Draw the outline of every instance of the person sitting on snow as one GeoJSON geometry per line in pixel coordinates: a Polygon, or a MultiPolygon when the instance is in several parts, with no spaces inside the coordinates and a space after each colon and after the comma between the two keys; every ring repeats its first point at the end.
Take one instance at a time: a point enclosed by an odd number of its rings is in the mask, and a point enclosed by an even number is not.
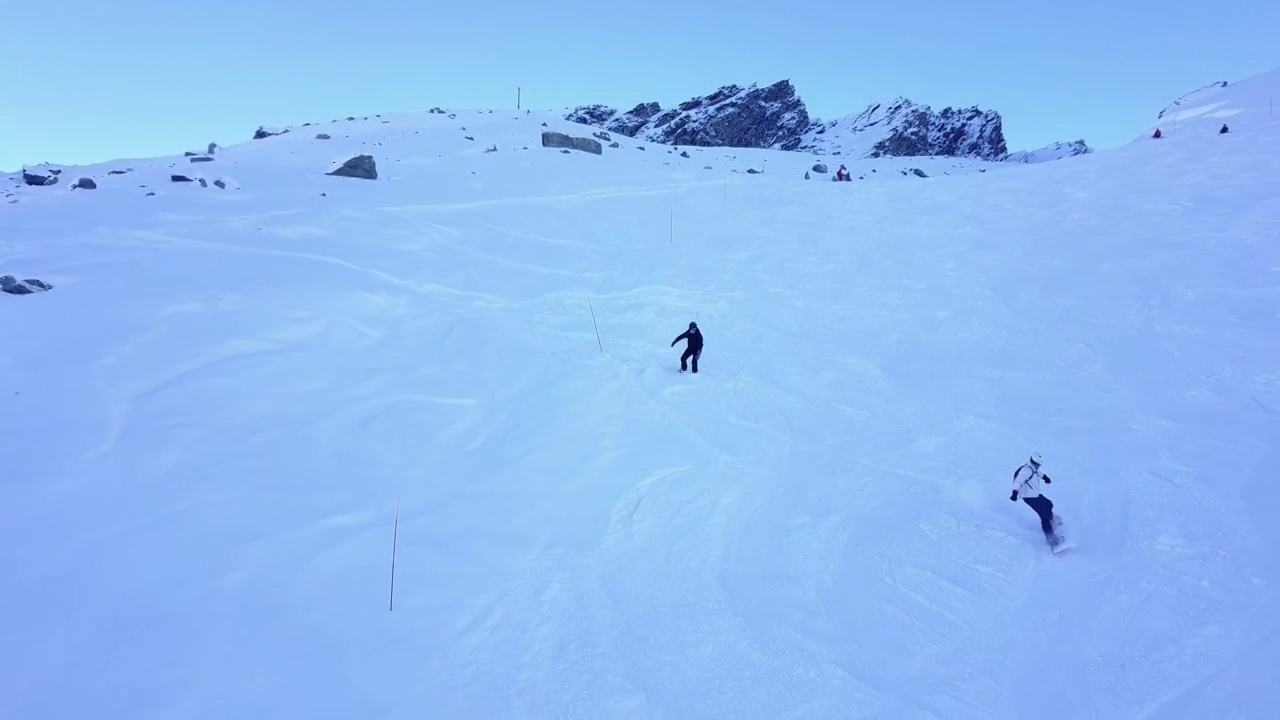
{"type": "Polygon", "coordinates": [[[1015,502],[1020,498],[1037,513],[1041,522],[1041,527],[1046,539],[1051,547],[1055,547],[1062,541],[1055,531],[1056,519],[1053,502],[1041,493],[1041,478],[1045,484],[1052,484],[1048,475],[1041,472],[1042,457],[1040,453],[1036,452],[1030,455],[1028,462],[1016,469],[1013,475],[1013,489],[1009,499],[1015,502]]]}

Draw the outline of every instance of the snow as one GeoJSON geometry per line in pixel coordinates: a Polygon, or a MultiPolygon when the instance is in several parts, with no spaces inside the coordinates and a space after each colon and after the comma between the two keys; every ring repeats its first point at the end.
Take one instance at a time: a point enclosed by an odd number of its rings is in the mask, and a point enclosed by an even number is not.
{"type": "Polygon", "coordinates": [[[1232,132],[1272,125],[1277,122],[1276,98],[1280,93],[1280,67],[1234,83],[1228,82],[1213,83],[1181,97],[1158,114],[1154,122],[1137,135],[1132,142],[1146,142],[1157,127],[1167,137],[1178,134],[1199,135],[1217,134],[1223,124],[1227,124],[1232,132]]]}
{"type": "Polygon", "coordinates": [[[550,114],[464,111],[328,123],[220,148],[214,162],[191,165],[178,156],[65,169],[98,180],[98,191],[14,184],[0,210],[0,273],[49,281],[52,291],[0,300],[3,477],[0,718],[841,717],[934,718],[1271,718],[1279,623],[1275,470],[1280,464],[1280,194],[1280,126],[1245,123],[1229,137],[1180,135],[1058,162],[916,178],[895,171],[933,158],[851,162],[862,183],[803,182],[808,154],[693,148],[690,160],[626,138],[599,156],[540,148],[541,128],[588,134],[550,114]],[[1052,556],[1029,507],[1008,502],[1012,472],[1031,451],[1041,451],[1073,549],[1052,556]],[[695,319],[708,337],[699,375],[678,374],[673,338],[695,319]],[[344,159],[367,151],[378,160],[378,181],[323,176],[344,159]],[[237,181],[229,190],[168,182],[170,171],[237,181]],[[388,610],[393,526],[397,504],[394,610],[388,610]]]}
{"type": "Polygon", "coordinates": [[[1082,138],[1071,142],[1056,142],[1036,150],[1024,150],[1011,152],[1004,158],[1005,162],[1029,164],[1054,161],[1094,152],[1082,138]]]}

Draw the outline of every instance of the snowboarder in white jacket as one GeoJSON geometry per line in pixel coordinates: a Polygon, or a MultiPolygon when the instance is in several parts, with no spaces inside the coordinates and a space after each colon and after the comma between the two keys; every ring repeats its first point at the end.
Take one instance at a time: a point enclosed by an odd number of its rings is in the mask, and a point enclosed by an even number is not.
{"type": "Polygon", "coordinates": [[[1015,470],[1013,477],[1013,489],[1009,499],[1015,502],[1020,498],[1037,513],[1047,542],[1054,548],[1062,541],[1055,531],[1056,524],[1052,501],[1041,493],[1041,481],[1046,484],[1051,484],[1050,476],[1041,472],[1042,456],[1037,452],[1031,454],[1028,461],[1015,470]]]}

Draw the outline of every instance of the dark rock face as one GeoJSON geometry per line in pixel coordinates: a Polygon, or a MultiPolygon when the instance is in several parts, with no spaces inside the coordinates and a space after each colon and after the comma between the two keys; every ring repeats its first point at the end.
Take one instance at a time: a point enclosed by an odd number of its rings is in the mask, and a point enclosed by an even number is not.
{"type": "Polygon", "coordinates": [[[92,178],[82,177],[71,187],[74,189],[89,189],[87,190],[97,189],[96,183],[92,178]]]}
{"type": "Polygon", "coordinates": [[[0,276],[0,291],[12,295],[27,295],[50,290],[52,286],[40,280],[32,278],[20,281],[11,275],[0,276]]]}
{"type": "Polygon", "coordinates": [[[593,138],[571,136],[566,134],[552,131],[542,131],[542,147],[570,149],[600,155],[603,149],[600,141],[593,138]]]}
{"type": "Polygon", "coordinates": [[[899,98],[890,104],[873,104],[856,115],[825,123],[816,124],[806,135],[800,149],[815,152],[852,152],[864,158],[930,156],[968,157],[994,161],[1002,159],[1007,153],[1000,115],[993,111],[983,111],[975,107],[961,109],[947,108],[937,111],[904,98],[899,98]]]}
{"type": "Polygon", "coordinates": [[[934,109],[901,98],[887,105],[875,104],[856,115],[829,122],[812,120],[790,81],[784,80],[765,87],[729,85],[665,111],[656,103],[644,103],[624,112],[602,105],[581,106],[568,113],[565,119],[651,142],[708,147],[746,147],[804,151],[822,154],[847,152],[831,141],[830,135],[839,135],[842,143],[849,140],[861,157],[936,155],[1001,160],[1007,153],[1000,114],[975,107],[934,109]]]}
{"type": "Polygon", "coordinates": [[[57,173],[43,174],[23,170],[22,177],[24,183],[30,186],[50,186],[56,184],[58,181],[57,173]]]}
{"type": "Polygon", "coordinates": [[[377,179],[376,163],[371,155],[364,154],[349,159],[340,167],[325,174],[328,175],[373,180],[377,179]]]}
{"type": "Polygon", "coordinates": [[[170,178],[172,182],[193,182],[193,179],[184,175],[178,174],[171,174],[170,178]]]}
{"type": "Polygon", "coordinates": [[[194,163],[206,162],[210,162],[214,161],[214,157],[205,156],[201,156],[197,155],[189,158],[189,162],[194,163]]]}
{"type": "Polygon", "coordinates": [[[1008,153],[1002,130],[1002,118],[993,111],[982,111],[975,107],[960,109],[946,108],[935,113],[927,106],[908,105],[899,110],[896,124],[890,134],[873,147],[870,157],[898,156],[928,156],[970,157],[988,160],[1000,160],[1008,153]]]}
{"type": "Polygon", "coordinates": [[[723,146],[760,148],[795,149],[811,123],[808,113],[788,79],[765,87],[726,85],[708,95],[691,99],[672,109],[663,111],[657,102],[639,104],[625,113],[600,105],[578,107],[566,116],[568,120],[598,127],[627,136],[664,144],[715,147],[723,146]]]}
{"type": "Polygon", "coordinates": [[[253,136],[255,140],[263,139],[289,132],[288,129],[276,130],[270,130],[262,126],[260,126],[255,132],[253,136]]]}

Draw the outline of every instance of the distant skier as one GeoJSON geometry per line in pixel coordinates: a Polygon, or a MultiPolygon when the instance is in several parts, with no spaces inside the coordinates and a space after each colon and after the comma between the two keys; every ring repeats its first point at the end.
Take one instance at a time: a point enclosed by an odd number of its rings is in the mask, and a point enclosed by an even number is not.
{"type": "Polygon", "coordinates": [[[838,169],[834,179],[837,181],[843,181],[847,172],[844,165],[841,165],[838,169]]]}
{"type": "Polygon", "coordinates": [[[1056,517],[1053,511],[1054,506],[1051,500],[1041,494],[1041,478],[1045,484],[1052,484],[1049,476],[1041,472],[1042,456],[1037,452],[1030,455],[1028,462],[1016,469],[1013,475],[1013,489],[1009,499],[1015,502],[1020,498],[1037,513],[1041,522],[1041,527],[1046,539],[1052,548],[1056,548],[1062,540],[1055,531],[1056,517]]]}
{"type": "Polygon", "coordinates": [[[687,345],[680,359],[681,363],[680,372],[685,372],[688,368],[688,361],[691,360],[692,372],[696,374],[698,370],[698,361],[703,348],[703,337],[695,321],[690,323],[687,330],[672,341],[671,347],[681,340],[687,340],[687,345]]]}
{"type": "Polygon", "coordinates": [[[1158,128],[1153,132],[1152,138],[1159,139],[1163,137],[1162,131],[1158,128]]]}
{"type": "Polygon", "coordinates": [[[1227,124],[1223,124],[1220,130],[1219,129],[1219,134],[1225,134],[1229,133],[1229,129],[1227,124]]]}

